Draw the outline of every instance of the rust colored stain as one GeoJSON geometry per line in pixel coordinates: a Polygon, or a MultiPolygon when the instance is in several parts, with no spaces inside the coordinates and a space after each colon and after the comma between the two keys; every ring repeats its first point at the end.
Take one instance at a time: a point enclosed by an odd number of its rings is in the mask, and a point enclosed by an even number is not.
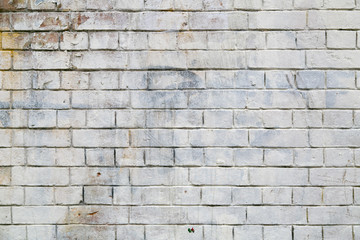
{"type": "Polygon", "coordinates": [[[79,14],[77,20],[77,24],[80,25],[85,22],[89,19],[89,17],[82,15],[79,14]]]}
{"type": "Polygon", "coordinates": [[[101,174],[99,171],[97,174],[98,177],[102,175],[101,174]]]}
{"type": "Polygon", "coordinates": [[[92,216],[98,213],[98,211],[96,211],[94,212],[86,214],[92,216]]]}
{"type": "Polygon", "coordinates": [[[62,23],[58,17],[54,18],[55,17],[49,17],[45,18],[45,19],[40,26],[40,27],[55,26],[57,25],[60,26],[62,25],[62,23]]]}

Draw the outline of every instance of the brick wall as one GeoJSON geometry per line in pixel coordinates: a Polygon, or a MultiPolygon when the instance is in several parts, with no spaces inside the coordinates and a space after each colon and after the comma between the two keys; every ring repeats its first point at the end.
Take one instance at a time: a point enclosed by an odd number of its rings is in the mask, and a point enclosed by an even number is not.
{"type": "Polygon", "coordinates": [[[360,71],[360,1],[349,0],[72,0],[0,0],[0,240],[48,240],[52,239],[103,240],[191,240],[283,240],[360,239],[360,71]]]}

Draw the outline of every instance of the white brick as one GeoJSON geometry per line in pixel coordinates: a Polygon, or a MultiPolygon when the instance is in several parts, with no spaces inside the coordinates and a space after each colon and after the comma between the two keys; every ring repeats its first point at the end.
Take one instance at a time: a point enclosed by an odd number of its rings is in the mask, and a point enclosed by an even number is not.
{"type": "Polygon", "coordinates": [[[56,111],[54,110],[42,110],[38,111],[32,110],[33,111],[29,111],[29,128],[54,128],[56,125],[56,111]]]}
{"type": "Polygon", "coordinates": [[[245,148],[247,149],[235,149],[234,152],[234,161],[236,166],[258,166],[263,164],[263,150],[261,149],[251,149],[245,148]]]}
{"type": "Polygon", "coordinates": [[[268,110],[262,112],[263,122],[265,128],[288,128],[292,126],[292,112],[290,111],[280,110],[282,111],[274,110],[268,110]]]}
{"type": "Polygon", "coordinates": [[[123,108],[129,105],[129,92],[105,91],[75,91],[72,96],[72,106],[75,108],[123,108]]]}
{"type": "Polygon", "coordinates": [[[356,32],[352,31],[327,31],[327,47],[330,48],[340,49],[343,48],[355,48],[356,46],[356,32]]]}
{"type": "Polygon", "coordinates": [[[307,169],[295,168],[250,168],[249,171],[250,179],[250,183],[254,185],[265,185],[269,186],[284,185],[308,185],[308,176],[307,169]]]}
{"type": "Polygon", "coordinates": [[[190,170],[190,182],[195,185],[244,185],[248,183],[248,173],[245,169],[237,168],[194,168],[190,170]]]}
{"type": "Polygon", "coordinates": [[[23,188],[19,187],[0,187],[0,205],[20,205],[24,204],[24,192],[23,188]]]}
{"type": "Polygon", "coordinates": [[[86,119],[85,116],[86,112],[81,110],[64,110],[62,111],[58,111],[58,127],[63,128],[75,127],[74,128],[84,127],[86,123],[86,119]]]}
{"type": "Polygon", "coordinates": [[[265,12],[257,12],[249,13],[249,28],[252,29],[303,29],[306,25],[306,16],[305,12],[299,11],[283,11],[269,12],[263,11],[265,12]]]}
{"type": "Polygon", "coordinates": [[[128,169],[117,168],[113,167],[109,168],[91,167],[71,168],[70,178],[72,185],[127,185],[129,182],[129,173],[128,169]]]}
{"type": "Polygon", "coordinates": [[[351,71],[327,71],[327,87],[330,88],[355,88],[355,72],[351,71]]]}
{"type": "Polygon", "coordinates": [[[355,8],[355,1],[353,0],[346,0],[339,2],[335,0],[324,0],[324,6],[325,8],[334,9],[348,9],[355,8]]]}
{"type": "Polygon", "coordinates": [[[115,111],[111,110],[89,110],[91,111],[87,111],[87,126],[91,128],[110,128],[115,126],[115,111]]]}
{"type": "MultiPolygon", "coordinates": [[[[204,32],[179,32],[177,37],[178,45],[179,49],[206,49],[207,47],[207,34],[204,32]]],[[[176,1],[176,5],[178,1],[176,1]]]]}
{"type": "Polygon", "coordinates": [[[61,35],[60,40],[60,49],[63,50],[78,50],[87,49],[88,47],[88,34],[84,32],[65,32],[61,35]]]}
{"type": "Polygon", "coordinates": [[[291,240],[292,238],[292,230],[291,226],[264,226],[264,239],[267,240],[277,240],[275,239],[291,240]]]}
{"type": "Polygon", "coordinates": [[[232,239],[233,235],[233,228],[230,226],[205,226],[204,229],[204,238],[207,239],[212,239],[216,240],[225,239],[232,239]]]}
{"type": "Polygon", "coordinates": [[[0,216],[1,218],[0,223],[3,224],[10,224],[12,220],[10,219],[12,218],[11,215],[11,208],[9,207],[0,207],[0,216]]]}
{"type": "Polygon", "coordinates": [[[335,187],[325,187],[323,191],[323,203],[326,205],[349,205],[353,204],[353,192],[352,188],[348,187],[345,188],[341,187],[333,188],[335,187]]]}
{"type": "Polygon", "coordinates": [[[83,238],[94,239],[98,238],[111,239],[115,239],[115,226],[101,226],[97,225],[93,226],[75,225],[64,225],[62,226],[58,226],[57,231],[57,239],[78,239],[83,238]]]}
{"type": "Polygon", "coordinates": [[[149,33],[148,35],[149,47],[150,49],[163,50],[172,50],[176,49],[176,33],[170,33],[149,33]]]}
{"type": "Polygon", "coordinates": [[[264,51],[258,50],[260,51],[252,51],[247,54],[248,58],[248,66],[252,68],[277,68],[284,69],[295,68],[300,69],[305,68],[305,54],[303,51],[283,50],[262,50],[264,51]]]}
{"type": "Polygon", "coordinates": [[[287,9],[292,8],[292,3],[286,0],[264,0],[263,4],[263,8],[266,9],[287,9]]]}
{"type": "Polygon", "coordinates": [[[267,71],[266,74],[266,88],[269,88],[290,89],[295,87],[294,75],[293,72],[287,71],[267,71]]]}
{"type": "Polygon", "coordinates": [[[144,226],[138,225],[128,225],[124,226],[117,226],[117,239],[130,240],[140,240],[144,239],[144,226]]]}
{"type": "Polygon", "coordinates": [[[204,0],[204,2],[203,2],[205,10],[226,10],[233,9],[233,4],[234,0],[220,0],[222,1],[214,0],[204,0]]]}
{"type": "Polygon", "coordinates": [[[189,28],[195,30],[202,30],[209,29],[213,30],[218,29],[243,29],[247,28],[247,14],[243,12],[220,12],[204,13],[199,12],[195,13],[189,13],[189,28]]]}
{"type": "Polygon", "coordinates": [[[68,210],[66,206],[37,206],[33,207],[29,206],[27,207],[13,207],[12,213],[13,219],[13,223],[20,224],[58,224],[65,223],[68,210]]]}
{"type": "Polygon", "coordinates": [[[235,187],[237,188],[233,188],[232,193],[233,204],[243,205],[252,204],[261,204],[262,202],[262,193],[261,188],[245,187],[235,187]]]}
{"type": "MultiPolygon", "coordinates": [[[[325,38],[325,31],[302,31],[297,33],[297,47],[301,49],[313,49],[311,48],[320,49],[325,48],[325,43],[326,45],[325,38]]],[[[323,1],[321,0],[312,1],[304,0],[295,0],[295,5],[297,1],[301,1],[305,2],[310,3],[318,1],[323,1]]]]}
{"type": "Polygon", "coordinates": [[[250,225],[245,225],[241,226],[238,226],[234,227],[234,239],[236,240],[240,240],[244,239],[249,238],[256,240],[260,240],[263,239],[263,231],[262,226],[250,225]]]}
{"type": "Polygon", "coordinates": [[[25,155],[25,149],[19,148],[1,148],[0,151],[0,165],[4,166],[17,165],[24,165],[25,163],[26,158],[25,155]]]}
{"type": "Polygon", "coordinates": [[[82,187],[56,187],[55,190],[55,200],[56,204],[79,204],[83,202],[83,198],[82,187]]]}
{"type": "MultiPolygon", "coordinates": [[[[25,240],[27,239],[26,234],[26,226],[0,226],[0,238],[3,239],[23,240],[25,240]]],[[[31,234],[28,239],[34,239],[36,238],[31,238],[31,234]]]]}
{"type": "Polygon", "coordinates": [[[28,187],[26,188],[25,189],[25,205],[52,205],[54,202],[54,189],[49,187],[28,187]]]}
{"type": "Polygon", "coordinates": [[[226,188],[220,187],[204,187],[206,188],[202,188],[202,204],[211,205],[230,205],[232,200],[231,197],[231,189],[230,187],[226,188]]]}
{"type": "Polygon", "coordinates": [[[324,226],[323,229],[324,235],[324,239],[349,239],[349,240],[353,239],[353,234],[352,227],[350,226],[324,226]]]}
{"type": "Polygon", "coordinates": [[[331,130],[332,129],[327,130],[323,129],[325,130],[310,130],[310,145],[313,147],[355,147],[359,146],[359,134],[358,130],[341,130],[337,129],[331,130]]]}
{"type": "Polygon", "coordinates": [[[322,166],[323,164],[323,150],[321,149],[317,149],[303,148],[301,149],[295,149],[294,152],[294,161],[295,165],[300,166],[322,166]]]}
{"type": "Polygon", "coordinates": [[[70,72],[63,72],[61,73],[62,79],[61,84],[61,88],[66,89],[88,89],[89,87],[89,73],[83,72],[77,72],[74,71],[70,72]]]}
{"type": "Polygon", "coordinates": [[[234,7],[240,9],[261,9],[262,5],[262,0],[234,0],[234,7]]]}
{"type": "MultiPolygon", "coordinates": [[[[129,210],[127,207],[109,206],[75,206],[69,208],[68,222],[72,223],[81,224],[100,224],[104,225],[117,224],[124,224],[128,223],[129,210]]],[[[82,233],[81,237],[85,236],[82,233]]],[[[111,235],[114,237],[114,234],[111,235]]],[[[95,229],[95,233],[97,232],[95,229]]]]}
{"type": "Polygon", "coordinates": [[[204,126],[208,128],[231,128],[233,124],[233,113],[234,112],[226,110],[228,111],[216,110],[218,111],[205,111],[204,114],[204,126]]]}
{"type": "Polygon", "coordinates": [[[137,148],[125,148],[123,149],[116,149],[116,165],[119,166],[144,166],[145,162],[145,155],[144,150],[137,148]]]}
{"type": "Polygon", "coordinates": [[[293,121],[294,127],[300,128],[311,127],[322,127],[322,112],[317,110],[295,110],[297,111],[293,111],[293,121]]]}
{"type": "Polygon", "coordinates": [[[203,163],[204,162],[203,158],[203,150],[198,148],[176,148],[175,151],[175,165],[186,166],[201,166],[203,163]]]}
{"type": "Polygon", "coordinates": [[[322,227],[318,226],[294,226],[294,240],[312,240],[321,239],[322,237],[322,227]]]}
{"type": "MultiPolygon", "coordinates": [[[[70,134],[68,130],[54,130],[56,129],[48,130],[34,130],[21,129],[14,131],[13,142],[13,146],[40,147],[70,147],[70,134]]],[[[0,143],[1,145],[1,140],[0,143]]]]}
{"type": "Polygon", "coordinates": [[[132,185],[183,185],[188,185],[188,170],[183,168],[164,168],[158,167],[160,168],[135,168],[130,170],[130,174],[131,180],[132,185]],[[152,177],[156,174],[157,178],[152,177]]]}
{"type": "Polygon", "coordinates": [[[296,48],[296,36],[294,32],[269,32],[271,33],[267,33],[267,47],[270,49],[288,49],[286,48],[292,49],[296,48]]]}
{"type": "Polygon", "coordinates": [[[356,29],[360,21],[360,16],[357,12],[341,11],[340,10],[336,11],[316,11],[312,10],[314,11],[309,11],[308,16],[308,25],[310,29],[356,29]],[[339,22],[338,19],[342,19],[339,22]]]}
{"type": "Polygon", "coordinates": [[[264,153],[264,162],[266,165],[275,166],[289,166],[293,165],[293,151],[290,149],[266,149],[264,153]]]}
{"type": "Polygon", "coordinates": [[[306,224],[306,209],[302,207],[294,206],[252,206],[248,208],[248,223],[255,224],[306,224]]]}
{"type": "Polygon", "coordinates": [[[90,48],[93,49],[101,50],[106,49],[117,49],[119,44],[118,43],[118,33],[114,32],[93,32],[89,34],[90,42],[90,48]]]}
{"type": "Polygon", "coordinates": [[[248,146],[248,134],[246,130],[221,130],[215,129],[217,130],[193,130],[189,132],[189,139],[190,145],[195,146],[218,146],[216,147],[223,146],[248,146]]]}
{"type": "Polygon", "coordinates": [[[173,166],[174,164],[174,151],[171,149],[167,148],[163,149],[151,148],[145,150],[145,161],[146,165],[153,166],[173,166]]]}
{"type": "Polygon", "coordinates": [[[120,32],[119,35],[119,43],[120,49],[133,50],[147,49],[148,43],[148,37],[147,33],[143,32],[120,32]]]}
{"type": "Polygon", "coordinates": [[[16,185],[46,185],[50,186],[55,185],[67,185],[69,182],[69,172],[67,168],[60,168],[44,167],[40,168],[34,167],[13,167],[12,172],[12,183],[16,185]]]}
{"type": "Polygon", "coordinates": [[[263,188],[263,203],[266,204],[291,204],[292,198],[292,189],[290,188],[263,188]]]}
{"type": "Polygon", "coordinates": [[[87,204],[112,204],[113,197],[112,194],[112,189],[111,187],[99,186],[86,186],[88,187],[84,187],[84,202],[87,204]]]}
{"type": "Polygon", "coordinates": [[[325,86],[325,73],[322,71],[298,71],[296,77],[297,87],[300,89],[311,89],[324,88],[325,86]]]}
{"type": "Polygon", "coordinates": [[[353,166],[354,164],[354,154],[352,149],[343,149],[339,148],[335,149],[327,148],[329,149],[325,149],[325,165],[328,166],[353,166]]]}
{"type": "Polygon", "coordinates": [[[319,205],[323,203],[323,193],[321,188],[317,187],[296,187],[298,188],[293,188],[293,204],[298,205],[319,205]]]}
{"type": "Polygon", "coordinates": [[[93,166],[113,166],[114,164],[114,153],[115,153],[113,149],[86,149],[86,161],[88,165],[93,166]]]}
{"type": "Polygon", "coordinates": [[[308,134],[306,130],[250,130],[250,145],[257,147],[308,147],[308,134]]]}

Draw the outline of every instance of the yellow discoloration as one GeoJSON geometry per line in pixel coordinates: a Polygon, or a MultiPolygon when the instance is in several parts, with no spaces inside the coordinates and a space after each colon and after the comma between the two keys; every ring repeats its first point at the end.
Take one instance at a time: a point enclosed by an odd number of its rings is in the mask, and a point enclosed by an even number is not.
{"type": "Polygon", "coordinates": [[[28,33],[10,33],[4,32],[2,35],[2,45],[3,49],[26,49],[30,47],[31,41],[31,35],[28,33]]]}

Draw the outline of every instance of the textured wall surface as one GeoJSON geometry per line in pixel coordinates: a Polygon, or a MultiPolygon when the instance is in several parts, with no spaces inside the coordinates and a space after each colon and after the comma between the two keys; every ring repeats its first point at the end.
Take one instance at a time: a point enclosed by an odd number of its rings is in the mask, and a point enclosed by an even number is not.
{"type": "Polygon", "coordinates": [[[352,240],[360,238],[360,71],[360,1],[351,0],[75,0],[0,0],[0,240],[49,240],[53,239],[102,240],[201,240],[352,240]]]}

